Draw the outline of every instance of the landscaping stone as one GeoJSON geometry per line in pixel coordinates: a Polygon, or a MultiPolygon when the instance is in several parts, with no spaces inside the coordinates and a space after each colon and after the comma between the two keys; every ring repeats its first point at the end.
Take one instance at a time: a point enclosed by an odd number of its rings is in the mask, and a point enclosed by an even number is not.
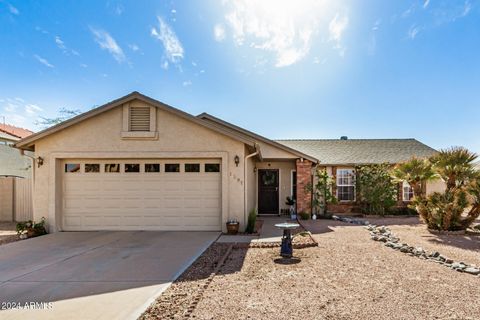
{"type": "Polygon", "coordinates": [[[437,251],[432,252],[429,254],[421,247],[416,247],[410,246],[406,243],[399,244],[400,239],[394,235],[388,227],[382,225],[378,227],[373,225],[369,225],[365,227],[370,233],[371,239],[375,241],[384,242],[385,246],[399,251],[403,253],[437,263],[448,267],[459,272],[463,272],[474,275],[480,275],[480,268],[468,265],[462,262],[455,262],[451,259],[441,254],[437,251]]]}
{"type": "Polygon", "coordinates": [[[479,268],[469,267],[467,269],[466,267],[463,271],[470,274],[476,275],[480,274],[480,270],[479,268]]]}

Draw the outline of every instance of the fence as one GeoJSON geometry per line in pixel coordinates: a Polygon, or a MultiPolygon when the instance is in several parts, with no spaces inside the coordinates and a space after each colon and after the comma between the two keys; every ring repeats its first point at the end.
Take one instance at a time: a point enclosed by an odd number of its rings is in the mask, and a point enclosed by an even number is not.
{"type": "Polygon", "coordinates": [[[23,221],[33,219],[32,187],[32,183],[31,179],[11,177],[0,178],[0,221],[23,221]]]}

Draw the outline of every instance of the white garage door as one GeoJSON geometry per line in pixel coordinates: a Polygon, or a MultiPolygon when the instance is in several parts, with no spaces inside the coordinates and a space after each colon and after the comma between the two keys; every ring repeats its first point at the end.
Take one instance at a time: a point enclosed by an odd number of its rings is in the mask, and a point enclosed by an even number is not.
{"type": "Polygon", "coordinates": [[[124,160],[73,160],[63,161],[63,174],[62,216],[63,230],[68,231],[103,230],[199,230],[212,231],[221,230],[221,176],[220,159],[180,159],[124,160]]]}

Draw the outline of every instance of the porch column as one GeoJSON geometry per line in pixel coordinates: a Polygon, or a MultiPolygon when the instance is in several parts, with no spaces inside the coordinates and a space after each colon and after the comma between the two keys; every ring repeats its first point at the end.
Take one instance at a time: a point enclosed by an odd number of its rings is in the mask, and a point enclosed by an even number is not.
{"type": "Polygon", "coordinates": [[[296,172],[297,180],[296,199],[297,213],[304,212],[311,213],[311,209],[312,193],[306,190],[306,186],[312,182],[312,162],[308,160],[302,159],[304,160],[298,159],[296,161],[296,172]]]}

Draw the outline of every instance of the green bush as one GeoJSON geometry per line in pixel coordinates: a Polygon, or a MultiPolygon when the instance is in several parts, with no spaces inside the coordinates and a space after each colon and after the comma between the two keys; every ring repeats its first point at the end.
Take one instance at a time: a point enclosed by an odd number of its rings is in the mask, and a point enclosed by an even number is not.
{"type": "Polygon", "coordinates": [[[384,215],[396,204],[397,190],[397,186],[390,174],[390,165],[385,163],[383,164],[376,164],[360,166],[356,166],[357,180],[356,178],[357,194],[357,200],[360,204],[362,208],[362,213],[384,215]]]}
{"type": "Polygon", "coordinates": [[[255,227],[257,215],[257,213],[255,209],[252,209],[249,213],[248,217],[248,221],[247,225],[246,230],[245,232],[250,234],[255,232],[255,227]]]}
{"type": "Polygon", "coordinates": [[[310,214],[305,212],[300,212],[299,215],[302,220],[308,220],[310,218],[310,214]]]}

